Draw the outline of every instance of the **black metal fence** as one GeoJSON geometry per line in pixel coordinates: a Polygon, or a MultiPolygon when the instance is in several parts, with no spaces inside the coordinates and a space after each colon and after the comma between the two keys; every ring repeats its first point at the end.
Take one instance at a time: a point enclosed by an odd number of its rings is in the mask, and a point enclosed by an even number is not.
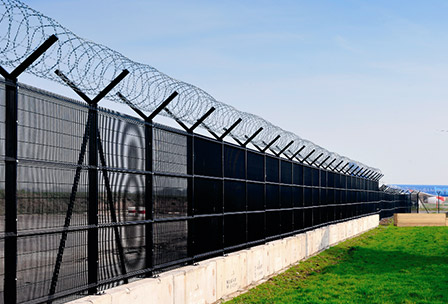
{"type": "MultiPolygon", "coordinates": [[[[85,295],[126,281],[130,278],[147,275],[172,267],[300,232],[323,225],[379,212],[382,218],[397,212],[409,212],[409,196],[388,194],[378,190],[378,182],[317,168],[222,141],[153,124],[114,112],[80,103],[21,85],[18,96],[17,195],[17,234],[6,230],[8,204],[5,200],[5,184],[11,176],[5,173],[5,164],[0,164],[1,255],[0,274],[5,281],[4,298],[8,303],[12,293],[17,294],[17,302],[43,302],[72,295],[85,295]],[[18,259],[16,274],[6,273],[3,265],[18,259]],[[13,238],[17,243],[16,252],[10,252],[4,242],[13,238]],[[8,280],[17,277],[16,290],[8,289],[8,280]]],[[[0,87],[0,131],[1,136],[0,155],[5,156],[5,87],[0,87]]]]}
{"type": "Polygon", "coordinates": [[[193,133],[195,126],[182,131],[152,123],[152,116],[139,119],[97,107],[98,102],[112,87],[107,88],[92,100],[78,91],[85,104],[16,83],[17,74],[0,71],[5,78],[0,87],[0,156],[4,161],[0,162],[0,275],[4,282],[0,289],[3,303],[32,303],[64,301],[100,291],[135,278],[147,276],[174,267],[344,220],[379,213],[382,218],[397,212],[410,212],[409,196],[392,194],[380,191],[376,180],[314,167],[278,156],[193,133]]]}

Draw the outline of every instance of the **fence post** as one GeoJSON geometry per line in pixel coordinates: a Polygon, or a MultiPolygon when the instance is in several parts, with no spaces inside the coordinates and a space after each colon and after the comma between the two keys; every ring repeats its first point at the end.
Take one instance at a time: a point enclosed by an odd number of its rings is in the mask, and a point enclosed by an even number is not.
{"type": "Polygon", "coordinates": [[[153,238],[153,221],[154,217],[153,200],[153,187],[154,183],[153,164],[153,129],[152,120],[145,119],[145,172],[146,170],[145,179],[145,219],[147,222],[145,225],[145,234],[146,256],[146,268],[150,270],[147,276],[150,277],[153,275],[153,257],[154,253],[153,238]]]}
{"type": "Polygon", "coordinates": [[[91,104],[88,113],[90,117],[89,134],[90,132],[89,149],[89,157],[88,162],[89,166],[88,173],[88,225],[91,227],[88,231],[88,284],[90,285],[94,284],[95,286],[89,288],[89,294],[97,294],[98,270],[98,256],[99,258],[98,249],[98,147],[97,143],[98,133],[98,112],[96,104],[91,104]]]}
{"type": "Polygon", "coordinates": [[[187,251],[188,258],[192,258],[192,263],[194,263],[195,245],[195,238],[194,207],[194,134],[191,132],[187,132],[187,174],[189,175],[188,180],[187,186],[188,216],[188,222],[187,224],[188,228],[187,251]]]}
{"type": "Polygon", "coordinates": [[[18,135],[18,88],[17,77],[22,73],[49,48],[59,39],[54,35],[52,35],[36,49],[20,64],[10,73],[0,66],[0,73],[5,79],[5,233],[4,260],[5,266],[4,271],[4,303],[17,303],[17,203],[17,191],[18,135]]]}
{"type": "Polygon", "coordinates": [[[5,235],[6,233],[4,260],[5,264],[4,281],[4,303],[16,303],[17,297],[16,291],[17,285],[17,139],[17,131],[18,123],[17,121],[18,107],[17,103],[18,99],[18,94],[17,79],[13,78],[6,78],[5,93],[6,110],[5,117],[5,173],[5,235]]]}

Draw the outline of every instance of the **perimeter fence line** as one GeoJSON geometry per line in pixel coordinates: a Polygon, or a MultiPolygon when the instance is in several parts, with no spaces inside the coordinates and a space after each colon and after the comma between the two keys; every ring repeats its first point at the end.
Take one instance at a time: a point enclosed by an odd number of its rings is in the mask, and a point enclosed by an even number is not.
{"type": "MultiPolygon", "coordinates": [[[[141,118],[136,118],[99,107],[98,103],[128,74],[125,69],[94,98],[90,98],[59,70],[54,72],[81,97],[82,103],[18,83],[16,78],[56,41],[57,37],[51,37],[11,73],[1,68],[0,105],[0,157],[5,160],[0,165],[0,276],[5,282],[0,291],[3,303],[30,303],[61,302],[95,293],[140,277],[149,277],[166,270],[331,224],[373,214],[388,217],[397,212],[411,212],[409,195],[380,191],[378,183],[379,174],[371,175],[349,166],[331,170],[328,166],[316,166],[317,157],[310,163],[265,148],[256,150],[247,147],[260,131],[248,135],[245,142],[231,143],[224,140],[238,120],[221,136],[206,137],[193,132],[215,110],[211,109],[189,127],[168,110],[167,105],[178,97],[175,91],[151,114],[147,115],[128,103],[141,118]],[[154,123],[152,119],[162,111],[167,112],[185,130],[180,130],[154,123]]],[[[118,97],[127,103],[126,97],[118,92],[118,97]]]]}

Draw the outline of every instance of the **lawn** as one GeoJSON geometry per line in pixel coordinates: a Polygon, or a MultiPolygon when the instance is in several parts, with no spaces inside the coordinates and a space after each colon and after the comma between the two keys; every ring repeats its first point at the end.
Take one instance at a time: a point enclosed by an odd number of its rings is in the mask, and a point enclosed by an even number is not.
{"type": "Polygon", "coordinates": [[[413,227],[399,228],[390,225],[379,227],[366,233],[359,237],[346,241],[294,266],[288,270],[227,303],[375,303],[448,303],[448,227],[413,227]]]}

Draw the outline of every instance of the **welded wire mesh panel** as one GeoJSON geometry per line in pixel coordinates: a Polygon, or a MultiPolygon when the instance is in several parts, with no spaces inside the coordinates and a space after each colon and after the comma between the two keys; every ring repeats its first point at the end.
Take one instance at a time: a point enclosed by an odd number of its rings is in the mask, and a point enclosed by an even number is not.
{"type": "Polygon", "coordinates": [[[309,207],[307,206],[312,206],[313,204],[312,196],[312,192],[311,188],[307,187],[305,187],[304,190],[304,206],[309,207]]]}
{"type": "Polygon", "coordinates": [[[269,211],[267,212],[266,213],[266,236],[270,237],[275,236],[281,234],[281,211],[269,211]]]}
{"type": "Polygon", "coordinates": [[[279,182],[279,173],[280,175],[279,168],[279,159],[273,157],[267,156],[266,157],[266,180],[270,182],[279,182]]]}
{"type": "MultiPolygon", "coordinates": [[[[144,225],[128,225],[117,228],[113,227],[103,227],[98,229],[98,253],[99,257],[98,270],[98,279],[100,283],[109,279],[113,279],[120,275],[137,270],[145,269],[145,258],[146,254],[145,247],[145,229],[144,225]]],[[[117,285],[121,281],[117,281],[112,283],[103,285],[101,289],[106,289],[117,285]]]]}
{"type": "Polygon", "coordinates": [[[327,171],[323,170],[320,170],[320,187],[327,187],[327,171]]]}
{"type": "Polygon", "coordinates": [[[247,206],[248,210],[252,211],[257,210],[264,210],[265,195],[264,192],[264,184],[258,183],[247,183],[247,206]]]}
{"type": "Polygon", "coordinates": [[[264,156],[260,154],[248,151],[247,154],[247,179],[250,180],[259,181],[263,181],[265,180],[264,163],[264,156]]]}
{"type": "MultiPolygon", "coordinates": [[[[54,274],[55,264],[61,235],[57,233],[35,236],[19,237],[18,241],[17,270],[17,296],[18,303],[29,301],[35,299],[44,298],[50,293],[50,288],[54,274]]],[[[56,287],[56,292],[61,291],[66,291],[87,285],[87,231],[69,232],[67,239],[56,287]]]]}
{"type": "Polygon", "coordinates": [[[172,177],[158,176],[154,176],[153,194],[154,218],[165,218],[185,216],[187,215],[188,208],[187,191],[187,179],[185,178],[172,177]]]}
{"type": "Polygon", "coordinates": [[[321,208],[315,207],[312,210],[313,215],[313,219],[312,224],[314,226],[319,225],[321,222],[321,208]]]}
{"type": "Polygon", "coordinates": [[[246,211],[246,193],[245,182],[234,181],[230,181],[226,180],[224,183],[224,208],[225,212],[231,212],[246,211]]]}
{"type": "Polygon", "coordinates": [[[292,163],[287,161],[283,161],[282,159],[281,164],[281,183],[285,183],[290,184],[292,183],[292,163]]]}
{"type": "Polygon", "coordinates": [[[245,157],[245,153],[244,149],[239,148],[227,145],[224,145],[224,176],[232,178],[245,179],[246,177],[245,157]]]}
{"type": "Polygon", "coordinates": [[[332,188],[336,187],[335,186],[335,176],[336,174],[332,172],[328,172],[327,177],[327,187],[332,188]]]}
{"type": "Polygon", "coordinates": [[[233,215],[228,215],[224,216],[224,247],[230,247],[246,243],[247,232],[246,214],[237,214],[233,215]]]}
{"type": "Polygon", "coordinates": [[[293,231],[293,210],[285,210],[281,212],[281,232],[283,233],[287,233],[293,231]]]}
{"type": "Polygon", "coordinates": [[[346,178],[346,185],[347,189],[352,189],[352,177],[348,176],[346,178]]]}
{"type": "Polygon", "coordinates": [[[330,204],[328,202],[328,198],[327,193],[328,195],[328,190],[324,188],[321,188],[320,191],[320,205],[326,205],[330,204]]]}
{"type": "MultiPolygon", "coordinates": [[[[80,152],[83,140],[88,132],[86,125],[88,117],[88,108],[82,104],[70,101],[29,88],[25,86],[21,86],[19,91],[18,106],[18,157],[26,159],[64,163],[77,164],[80,156],[80,152]]],[[[88,153],[86,153],[84,159],[88,160],[88,153]]]]}
{"type": "Polygon", "coordinates": [[[196,137],[194,140],[194,173],[197,175],[213,176],[220,177],[222,176],[222,144],[218,142],[211,140],[196,137]]]}
{"type": "Polygon", "coordinates": [[[292,191],[293,207],[303,207],[303,188],[301,187],[293,187],[292,191]]]}
{"type": "Polygon", "coordinates": [[[187,221],[172,221],[174,222],[159,223],[155,223],[153,227],[153,240],[154,244],[153,261],[155,266],[183,259],[188,256],[188,226],[187,221]]]}
{"type": "Polygon", "coordinates": [[[105,164],[107,167],[122,168],[132,170],[137,170],[141,171],[145,170],[145,140],[144,123],[139,120],[120,116],[116,113],[100,109],[98,117],[98,123],[101,142],[99,143],[101,146],[105,156],[105,164]]]}
{"type": "Polygon", "coordinates": [[[293,206],[292,203],[292,187],[288,186],[280,186],[280,204],[281,208],[290,208],[293,206]]]}
{"type": "Polygon", "coordinates": [[[296,230],[300,230],[304,228],[305,227],[304,222],[304,217],[303,219],[304,214],[304,210],[302,209],[297,209],[295,210],[294,211],[294,229],[296,230]]]}
{"type": "Polygon", "coordinates": [[[100,170],[98,176],[99,191],[98,192],[98,219],[99,223],[110,223],[114,221],[114,217],[119,222],[133,221],[145,219],[145,176],[140,174],[105,171],[100,170]]]}
{"type": "Polygon", "coordinates": [[[223,212],[223,184],[222,180],[199,178],[194,178],[194,188],[195,190],[193,207],[194,205],[194,214],[214,214],[223,212]]]}
{"type": "Polygon", "coordinates": [[[312,171],[310,167],[304,166],[303,167],[303,177],[304,185],[311,186],[312,184],[312,171]]]}
{"type": "Polygon", "coordinates": [[[75,179],[76,173],[76,167],[69,167],[47,166],[36,164],[24,164],[18,165],[17,199],[18,209],[18,231],[51,228],[62,228],[66,220],[67,213],[70,209],[70,226],[87,225],[87,211],[88,207],[87,198],[88,194],[87,179],[87,172],[84,170],[80,172],[78,181],[75,179]],[[78,185],[74,192],[74,184],[78,185]]]}
{"type": "Polygon", "coordinates": [[[280,193],[279,186],[275,184],[266,184],[266,209],[276,209],[280,208],[280,193]]]}
{"type": "Polygon", "coordinates": [[[313,223],[313,208],[309,208],[311,207],[304,209],[304,228],[307,228],[312,227],[313,223]]]}
{"type": "Polygon", "coordinates": [[[341,175],[337,173],[336,172],[333,176],[334,180],[333,183],[333,187],[337,188],[341,188],[340,177],[341,175]]]}
{"type": "Polygon", "coordinates": [[[215,251],[219,250],[223,248],[223,222],[221,216],[214,216],[212,217],[196,218],[192,221],[193,225],[194,241],[194,254],[201,254],[215,251]]]}
{"type": "Polygon", "coordinates": [[[329,207],[323,206],[322,206],[318,209],[320,209],[320,213],[321,219],[320,217],[321,223],[327,223],[329,219],[329,214],[330,210],[329,207]]]}
{"type": "Polygon", "coordinates": [[[347,185],[346,186],[347,177],[344,175],[340,174],[340,187],[338,188],[346,189],[347,185]]]}
{"type": "Polygon", "coordinates": [[[265,238],[265,215],[264,211],[259,213],[252,213],[248,214],[247,220],[248,230],[248,241],[251,242],[261,240],[265,238]]]}
{"type": "MultiPolygon", "coordinates": [[[[121,223],[141,221],[145,220],[146,213],[145,206],[145,200],[144,175],[105,171],[107,172],[100,171],[99,175],[98,212],[98,222],[101,224],[106,224],[114,225],[117,223],[121,223]]],[[[132,224],[124,226],[117,226],[107,227],[99,229],[99,281],[108,280],[131,271],[139,270],[144,268],[145,254],[145,228],[144,224],[132,224]]],[[[111,287],[106,284],[103,288],[111,287]]]]}
{"type": "Polygon", "coordinates": [[[297,185],[303,185],[303,166],[298,164],[293,164],[293,183],[297,185]]]}
{"type": "Polygon", "coordinates": [[[154,146],[153,151],[153,170],[156,172],[162,172],[183,174],[187,174],[187,136],[155,127],[153,131],[154,136],[153,143],[154,146]]]}
{"type": "Polygon", "coordinates": [[[313,168],[311,168],[312,180],[312,185],[316,187],[320,186],[319,185],[320,178],[319,171],[320,170],[313,168]]]}

